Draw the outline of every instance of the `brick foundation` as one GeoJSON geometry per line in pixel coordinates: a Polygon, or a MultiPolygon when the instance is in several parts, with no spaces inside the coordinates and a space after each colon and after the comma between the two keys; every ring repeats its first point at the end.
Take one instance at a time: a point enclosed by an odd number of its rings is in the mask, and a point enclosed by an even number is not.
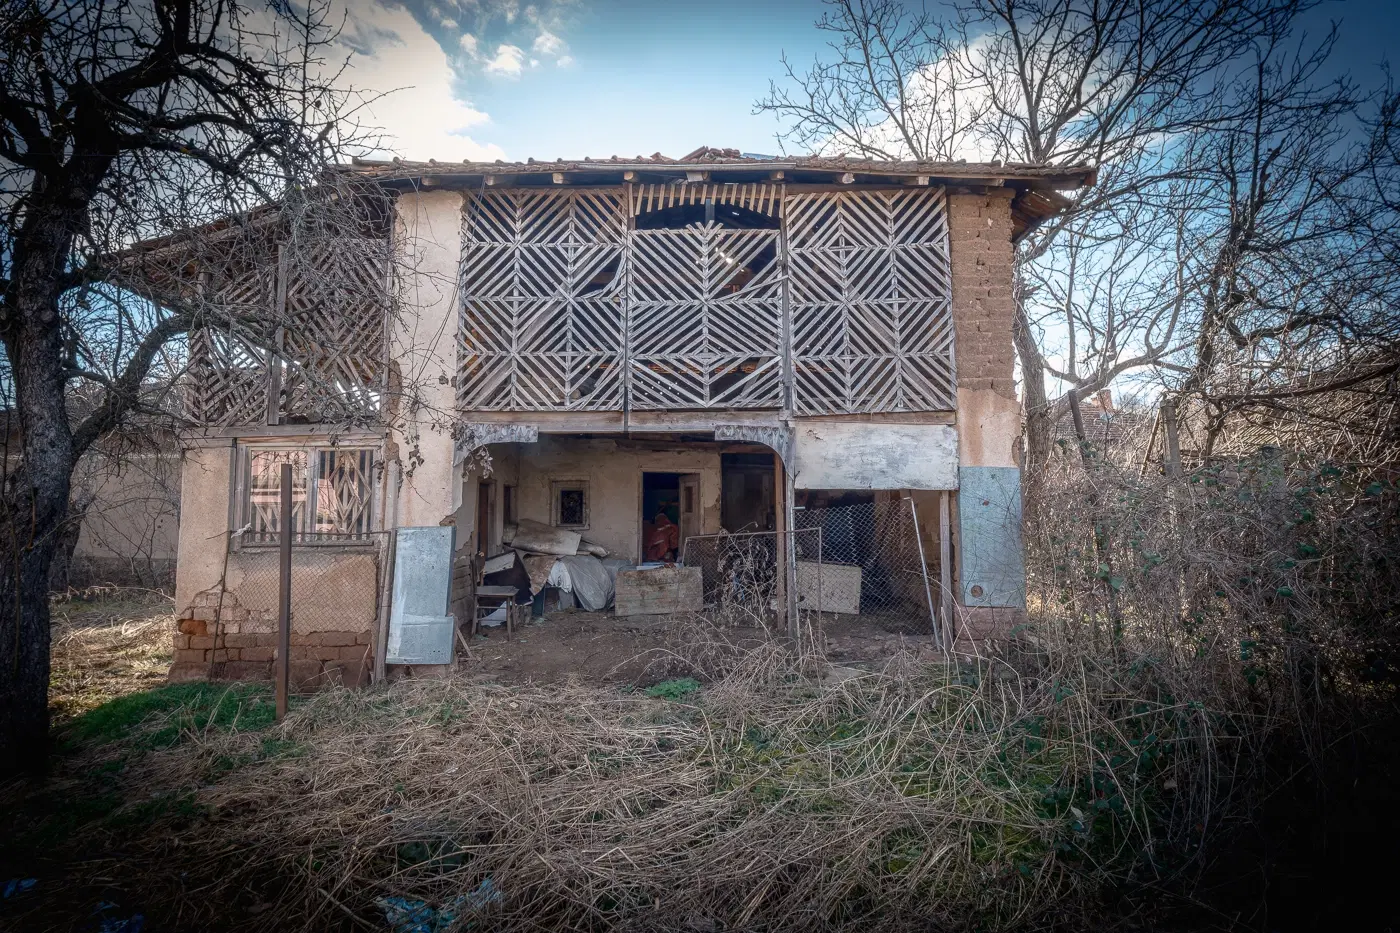
{"type": "MultiPolygon", "coordinates": [[[[271,680],[278,639],[276,613],[269,610],[250,610],[242,607],[234,593],[224,593],[221,607],[217,588],[197,594],[181,615],[173,642],[174,656],[168,679],[173,682],[197,680],[271,680]]],[[[290,655],[293,690],[311,690],[335,684],[358,686],[368,683],[373,661],[372,631],[346,631],[292,632],[290,655]]]]}

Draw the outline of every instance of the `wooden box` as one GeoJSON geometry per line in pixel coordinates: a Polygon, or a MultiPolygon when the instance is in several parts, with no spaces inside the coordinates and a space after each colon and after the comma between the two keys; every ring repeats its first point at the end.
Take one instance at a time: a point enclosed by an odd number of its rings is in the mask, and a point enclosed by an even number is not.
{"type": "Polygon", "coordinates": [[[699,610],[702,604],[702,576],[700,568],[675,566],[643,570],[627,570],[619,572],[616,579],[615,614],[620,617],[639,615],[671,614],[699,610]]]}
{"type": "Polygon", "coordinates": [[[851,565],[797,560],[796,565],[797,590],[799,606],[805,609],[854,615],[859,614],[861,601],[862,569],[859,565],[851,565]]]}

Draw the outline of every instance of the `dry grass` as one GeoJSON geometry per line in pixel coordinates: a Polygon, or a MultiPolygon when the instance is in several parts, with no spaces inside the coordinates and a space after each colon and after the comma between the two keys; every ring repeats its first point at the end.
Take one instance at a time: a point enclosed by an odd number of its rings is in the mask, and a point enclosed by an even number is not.
{"type": "Polygon", "coordinates": [[[102,587],[73,592],[55,600],[52,607],[51,709],[56,726],[115,698],[163,684],[170,665],[175,622],[171,599],[162,592],[142,589],[102,587]]]}
{"type": "Polygon", "coordinates": [[[401,682],[380,690],[326,692],[304,702],[280,725],[269,725],[261,695],[211,686],[83,748],[57,782],[30,791],[29,810],[45,795],[71,800],[99,787],[117,802],[58,844],[84,853],[63,863],[66,890],[119,888],[123,902],[164,928],[386,929],[382,898],[403,897],[495,930],[785,930],[1022,928],[1068,917],[1086,923],[1102,881],[1153,877],[1168,859],[1163,829],[1177,788],[1191,787],[1199,720],[1187,701],[1142,703],[1152,674],[1133,684],[1077,660],[1026,677],[1007,668],[958,667],[895,657],[884,669],[842,681],[812,679],[813,657],[797,658],[774,641],[756,650],[725,643],[722,634],[697,629],[694,643],[677,648],[674,660],[708,683],[679,701],[599,687],[509,688],[457,680],[401,682]],[[477,915],[462,905],[488,879],[504,896],[477,915]]]}

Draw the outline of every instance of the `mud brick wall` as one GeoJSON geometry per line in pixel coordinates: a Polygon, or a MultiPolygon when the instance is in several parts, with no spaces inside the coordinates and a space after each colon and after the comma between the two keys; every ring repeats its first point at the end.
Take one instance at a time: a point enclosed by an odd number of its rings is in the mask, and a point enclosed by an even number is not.
{"type": "MultiPolygon", "coordinates": [[[[277,616],[274,610],[245,608],[234,593],[224,593],[221,607],[218,589],[198,593],[182,614],[174,638],[174,660],[169,677],[172,682],[192,680],[271,680],[277,645],[277,616]]],[[[373,661],[372,628],[363,626],[345,630],[302,631],[296,625],[291,635],[290,662],[292,689],[305,691],[336,684],[359,686],[368,683],[373,661]]]]}
{"type": "Polygon", "coordinates": [[[957,381],[959,389],[992,390],[1005,397],[1015,399],[1012,329],[1014,316],[1012,220],[1010,208],[1011,190],[991,190],[981,194],[949,194],[949,255],[952,274],[952,313],[954,322],[957,381]]]}

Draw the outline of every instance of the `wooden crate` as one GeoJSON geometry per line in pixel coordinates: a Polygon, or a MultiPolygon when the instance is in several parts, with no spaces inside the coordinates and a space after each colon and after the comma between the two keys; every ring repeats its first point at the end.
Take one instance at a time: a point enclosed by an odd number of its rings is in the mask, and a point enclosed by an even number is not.
{"type": "Polygon", "coordinates": [[[703,600],[701,570],[697,567],[663,567],[654,569],[621,571],[617,574],[615,597],[615,614],[620,617],[638,615],[671,614],[699,609],[703,600]]]}
{"type": "Polygon", "coordinates": [[[854,615],[859,614],[861,601],[862,571],[861,566],[798,560],[796,564],[797,588],[799,606],[805,609],[854,615]]]}

